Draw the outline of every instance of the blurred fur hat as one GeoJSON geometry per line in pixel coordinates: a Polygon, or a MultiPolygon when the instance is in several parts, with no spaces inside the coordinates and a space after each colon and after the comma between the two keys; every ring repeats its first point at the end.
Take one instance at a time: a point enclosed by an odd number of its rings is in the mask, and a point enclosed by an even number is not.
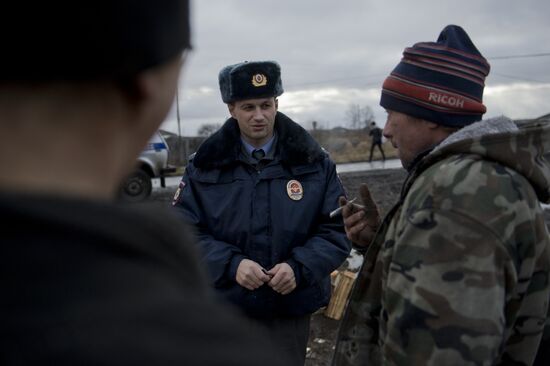
{"type": "Polygon", "coordinates": [[[160,2],[151,0],[112,0],[108,1],[88,0],[66,2],[35,0],[11,1],[2,5],[3,20],[0,24],[0,43],[2,47],[2,56],[0,60],[0,81],[31,81],[117,79],[123,80],[131,77],[143,70],[159,65],[178,55],[182,51],[190,46],[189,0],[165,0],[160,2]]]}
{"type": "Polygon", "coordinates": [[[219,74],[219,85],[222,99],[224,103],[231,103],[239,100],[279,96],[284,92],[281,77],[281,72],[279,64],[273,61],[256,61],[250,62],[246,61],[244,62],[227,66],[222,69],[219,74]]]}

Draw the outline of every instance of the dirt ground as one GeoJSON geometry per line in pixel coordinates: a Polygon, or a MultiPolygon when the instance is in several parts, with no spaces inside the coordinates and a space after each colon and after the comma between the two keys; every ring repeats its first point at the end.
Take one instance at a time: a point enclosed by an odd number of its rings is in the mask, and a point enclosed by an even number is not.
{"type": "MultiPolygon", "coordinates": [[[[379,207],[381,214],[385,214],[393,205],[396,201],[400,191],[402,183],[406,176],[406,172],[402,169],[387,169],[361,172],[343,173],[339,175],[347,195],[350,199],[356,197],[360,200],[358,192],[358,188],[361,183],[367,183],[372,197],[379,207]]],[[[324,314],[324,309],[322,309],[314,314],[312,318],[306,363],[305,366],[328,366],[331,362],[336,338],[340,321],[328,318],[324,314]]]]}

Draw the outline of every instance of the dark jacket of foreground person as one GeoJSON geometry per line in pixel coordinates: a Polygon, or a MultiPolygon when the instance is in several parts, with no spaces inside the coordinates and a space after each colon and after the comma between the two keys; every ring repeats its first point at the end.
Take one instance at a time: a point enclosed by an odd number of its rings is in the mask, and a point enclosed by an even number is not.
{"type": "Polygon", "coordinates": [[[0,193],[0,211],[2,254],[0,258],[1,297],[0,304],[0,365],[178,365],[286,365],[279,355],[275,355],[269,345],[232,309],[219,306],[212,298],[196,259],[194,246],[180,223],[164,210],[156,210],[150,206],[126,206],[72,199],[0,193]]]}

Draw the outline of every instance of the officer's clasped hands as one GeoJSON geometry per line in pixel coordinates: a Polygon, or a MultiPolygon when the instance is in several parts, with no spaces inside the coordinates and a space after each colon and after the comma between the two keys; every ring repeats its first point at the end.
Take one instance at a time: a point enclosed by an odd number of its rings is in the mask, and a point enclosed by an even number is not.
{"type": "Polygon", "coordinates": [[[237,270],[236,279],[238,284],[250,290],[254,290],[260,287],[266,283],[275,291],[283,295],[285,295],[293,291],[296,287],[296,282],[294,273],[291,267],[286,263],[280,263],[276,265],[271,269],[267,271],[257,263],[248,259],[243,259],[240,263],[237,270]]]}
{"type": "Polygon", "coordinates": [[[238,284],[250,290],[254,290],[260,287],[265,283],[271,280],[271,276],[263,272],[263,267],[258,264],[258,263],[248,259],[243,259],[240,263],[237,270],[236,276],[236,280],[238,284]]]}
{"type": "Polygon", "coordinates": [[[291,292],[296,288],[296,282],[294,272],[290,266],[286,263],[280,263],[276,265],[270,270],[266,273],[272,276],[272,277],[268,284],[275,291],[283,295],[289,294],[291,292]]]}

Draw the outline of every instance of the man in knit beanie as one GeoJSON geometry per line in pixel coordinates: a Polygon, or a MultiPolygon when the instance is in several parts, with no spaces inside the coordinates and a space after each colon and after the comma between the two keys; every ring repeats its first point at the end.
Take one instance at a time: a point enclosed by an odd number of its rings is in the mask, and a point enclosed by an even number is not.
{"type": "Polygon", "coordinates": [[[486,109],[482,101],[485,78],[489,71],[489,65],[460,26],[451,25],[444,28],[436,42],[422,42],[405,49],[402,59],[384,82],[380,103],[388,113],[383,135],[397,148],[399,157],[408,173],[399,201],[381,223],[367,187],[361,186],[364,206],[349,203],[341,197],[346,233],[357,248],[366,254],[343,320],[334,357],[334,365],[482,365],[505,364],[532,365],[539,347],[549,300],[550,242],[539,202],[549,202],[550,167],[542,155],[550,141],[550,127],[530,126],[521,130],[506,116],[481,121],[486,109]]]}
{"type": "Polygon", "coordinates": [[[275,354],[269,341],[234,310],[218,304],[208,288],[196,256],[190,230],[165,210],[145,205],[128,206],[112,202],[121,181],[133,167],[136,157],[163,120],[172,104],[185,51],[190,48],[189,5],[187,0],[127,0],[64,2],[32,1],[6,2],[2,5],[0,79],[0,238],[1,245],[0,364],[8,365],[286,365],[280,353],[275,354]]]}

